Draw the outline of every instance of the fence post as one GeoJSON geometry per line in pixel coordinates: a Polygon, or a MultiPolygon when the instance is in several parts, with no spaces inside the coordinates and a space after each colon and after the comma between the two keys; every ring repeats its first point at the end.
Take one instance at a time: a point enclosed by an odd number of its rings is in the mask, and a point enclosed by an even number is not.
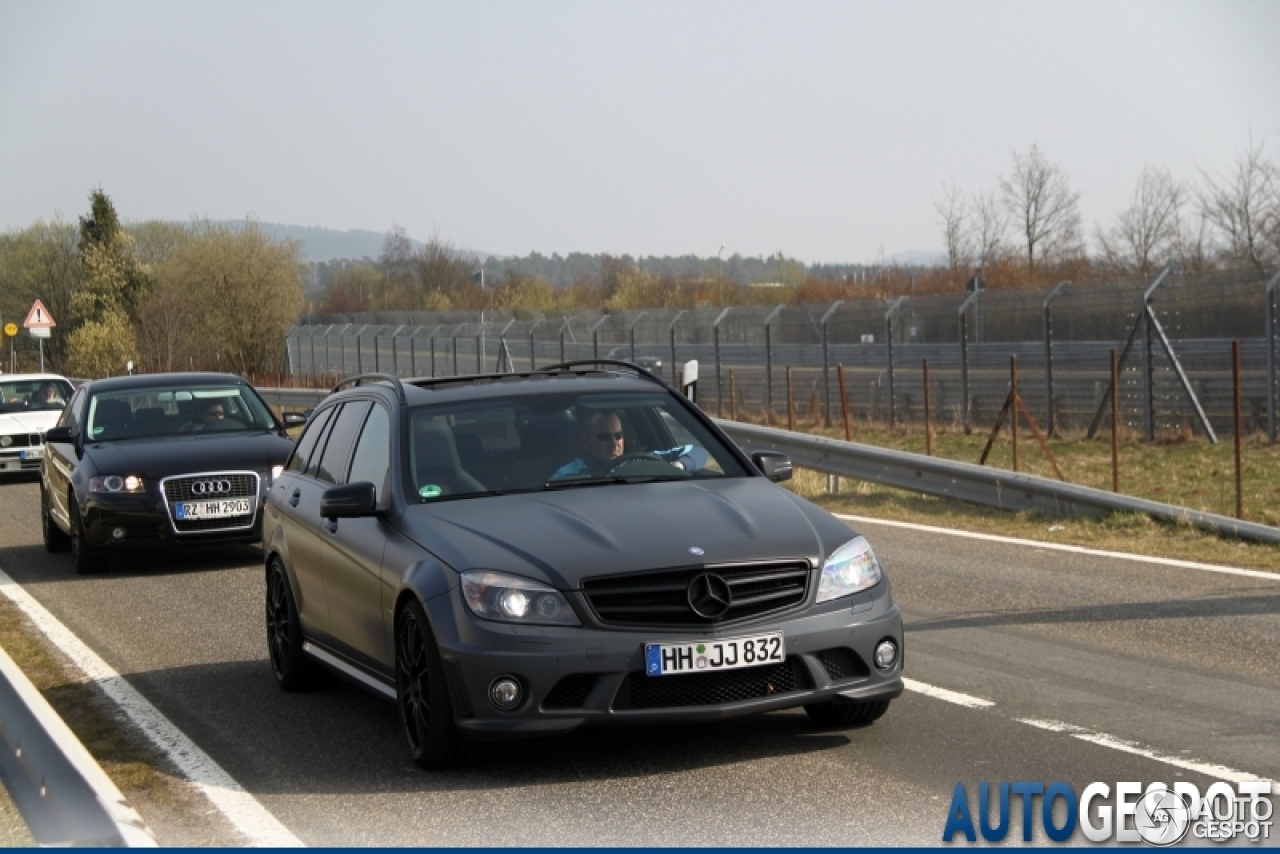
{"type": "Polygon", "coordinates": [[[772,426],[772,407],[773,403],[772,388],[772,356],[771,333],[771,323],[785,306],[779,303],[766,318],[764,322],[765,342],[765,417],[767,425],[772,426]]]}
{"type": "Polygon", "coordinates": [[[896,424],[895,380],[893,358],[893,318],[902,305],[909,298],[905,297],[899,297],[890,305],[885,314],[885,322],[887,349],[889,389],[889,415],[890,427],[893,428],[896,424]]]}
{"type": "Polygon", "coordinates": [[[832,304],[822,316],[820,322],[822,342],[822,375],[824,402],[823,401],[824,411],[823,415],[825,427],[831,427],[831,416],[829,372],[829,347],[828,320],[840,306],[843,301],[838,300],[832,304]]]}
{"type": "Polygon", "coordinates": [[[1113,348],[1110,352],[1111,390],[1112,427],[1111,432],[1113,481],[1113,492],[1119,493],[1119,428],[1120,424],[1119,413],[1119,398],[1118,385],[1119,365],[1118,352],[1113,348]]]}
{"type": "Polygon", "coordinates": [[[671,321],[669,325],[669,329],[671,369],[672,382],[677,384],[676,339],[676,335],[675,328],[681,317],[687,313],[687,310],[680,310],[671,321]]]}
{"type": "Polygon", "coordinates": [[[716,381],[717,417],[723,417],[723,411],[721,363],[719,325],[733,308],[729,307],[723,310],[713,323],[713,345],[716,381]]]}
{"type": "Polygon", "coordinates": [[[1232,342],[1233,411],[1234,421],[1234,455],[1235,477],[1235,512],[1236,518],[1243,520],[1242,450],[1241,383],[1240,352],[1240,343],[1238,339],[1232,342]]]}
{"type": "Polygon", "coordinates": [[[929,366],[927,358],[923,360],[923,380],[924,392],[923,396],[926,433],[926,455],[932,456],[933,452],[931,410],[929,366]]]}
{"type": "Polygon", "coordinates": [[[355,339],[356,343],[357,369],[357,374],[363,374],[362,359],[362,348],[361,335],[366,326],[362,326],[356,333],[355,339]]]}
{"type": "Polygon", "coordinates": [[[1052,304],[1070,282],[1063,281],[1054,287],[1044,301],[1043,306],[1043,328],[1045,352],[1046,410],[1046,433],[1050,438],[1056,434],[1056,405],[1054,395],[1053,375],[1052,330],[1052,304]]]}
{"type": "Polygon", "coordinates": [[[842,409],[842,416],[845,440],[850,442],[852,438],[851,418],[844,371],[842,363],[837,363],[837,373],[842,409]]]}
{"type": "Polygon", "coordinates": [[[598,346],[598,330],[603,323],[611,316],[605,313],[590,329],[592,337],[592,359],[599,359],[598,346]]]}
{"type": "Polygon", "coordinates": [[[1018,436],[1018,423],[1019,413],[1017,404],[1019,396],[1018,388],[1017,361],[1016,355],[1010,355],[1010,405],[1012,449],[1012,468],[1015,473],[1019,471],[1018,436]]]}
{"type": "Polygon", "coordinates": [[[1267,369],[1268,442],[1275,445],[1277,439],[1276,367],[1277,285],[1280,281],[1280,272],[1268,281],[1265,289],[1266,303],[1267,369]]]}
{"type": "Polygon", "coordinates": [[[536,357],[535,348],[534,331],[540,324],[544,322],[545,317],[541,317],[531,325],[528,332],[530,367],[530,371],[536,371],[536,357]]]}
{"type": "Polygon", "coordinates": [[[794,431],[795,427],[794,420],[794,403],[792,383],[792,375],[791,366],[787,365],[785,369],[786,381],[787,407],[787,427],[788,431],[794,431]]]}
{"type": "Polygon", "coordinates": [[[647,315],[647,311],[641,311],[635,317],[630,324],[628,330],[629,334],[630,354],[630,359],[632,363],[636,363],[635,327],[644,316],[647,315]]]}
{"type": "Polygon", "coordinates": [[[962,418],[963,431],[968,436],[972,431],[970,404],[968,358],[968,338],[967,311],[969,306],[978,301],[983,291],[975,290],[963,301],[958,310],[960,348],[961,346],[962,418]]]}

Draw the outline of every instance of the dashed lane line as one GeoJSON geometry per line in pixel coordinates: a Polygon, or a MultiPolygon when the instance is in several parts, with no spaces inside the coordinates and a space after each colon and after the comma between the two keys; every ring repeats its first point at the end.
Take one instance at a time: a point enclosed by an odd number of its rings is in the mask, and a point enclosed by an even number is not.
{"type": "Polygon", "coordinates": [[[1274,582],[1280,582],[1280,573],[1255,570],[1174,559],[1095,549],[1072,545],[987,534],[906,522],[845,514],[833,514],[842,520],[884,526],[984,541],[1023,546],[1158,565],[1268,580],[1274,582]]]}
{"type": "Polygon", "coordinates": [[[174,764],[196,789],[202,793],[252,845],[271,847],[300,847],[304,844],[221,767],[121,676],[8,575],[0,570],[0,592],[13,602],[58,649],[108,696],[174,764]]]}
{"type": "Polygon", "coordinates": [[[903,678],[904,687],[908,690],[968,708],[986,708],[996,705],[993,701],[945,689],[910,679],[903,678]]]}

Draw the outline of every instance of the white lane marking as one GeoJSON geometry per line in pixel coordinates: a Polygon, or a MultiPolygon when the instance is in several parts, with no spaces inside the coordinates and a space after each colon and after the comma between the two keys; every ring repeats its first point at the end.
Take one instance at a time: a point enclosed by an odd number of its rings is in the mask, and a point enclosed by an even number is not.
{"type": "Polygon", "coordinates": [[[177,767],[187,778],[254,846],[277,847],[302,847],[303,843],[295,836],[210,757],[206,754],[121,676],[9,576],[0,569],[0,591],[16,605],[49,639],[63,653],[118,706],[177,767]]]}
{"type": "Polygon", "coordinates": [[[906,689],[961,706],[972,708],[985,708],[995,706],[994,702],[989,700],[948,690],[910,679],[904,678],[903,682],[906,689]]]}
{"type": "Polygon", "coordinates": [[[1101,746],[1139,756],[1218,779],[1236,782],[1267,781],[1267,778],[1239,771],[1226,766],[1189,760],[1151,750],[1136,743],[1116,738],[1107,734],[1094,732],[1063,722],[1030,718],[1017,718],[1018,722],[1049,731],[1068,734],[1075,738],[1101,746]]]}
{"type": "Polygon", "coordinates": [[[1094,549],[1071,545],[964,531],[920,524],[844,514],[833,514],[842,520],[886,526],[986,541],[1025,546],[1146,563],[1268,580],[1273,582],[1280,581],[1280,573],[1254,570],[1173,559],[1094,549]]]}

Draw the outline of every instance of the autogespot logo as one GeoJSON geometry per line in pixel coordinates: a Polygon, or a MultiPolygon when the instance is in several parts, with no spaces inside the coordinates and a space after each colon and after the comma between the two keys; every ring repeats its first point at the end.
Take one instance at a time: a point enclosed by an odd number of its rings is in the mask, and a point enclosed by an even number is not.
{"type": "Polygon", "coordinates": [[[1140,782],[1090,783],[1078,798],[1072,786],[1064,782],[1016,781],[978,784],[977,823],[964,782],[956,783],[941,840],[948,843],[959,833],[972,843],[979,834],[988,842],[1002,842],[1011,830],[1011,804],[1020,804],[1022,841],[1031,841],[1037,817],[1046,837],[1055,842],[1069,841],[1077,829],[1091,842],[1142,842],[1159,847],[1173,845],[1190,836],[1198,845],[1208,841],[1223,843],[1242,837],[1253,843],[1269,839],[1273,810],[1271,781],[1219,782],[1210,785],[1202,797],[1194,783],[1176,782],[1172,788],[1158,781],[1144,787],[1140,782]]]}

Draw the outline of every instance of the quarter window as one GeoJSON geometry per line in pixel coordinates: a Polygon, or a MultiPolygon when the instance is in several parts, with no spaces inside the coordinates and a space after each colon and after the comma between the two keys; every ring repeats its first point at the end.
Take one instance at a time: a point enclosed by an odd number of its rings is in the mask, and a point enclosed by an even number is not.
{"type": "Polygon", "coordinates": [[[335,419],[323,452],[316,475],[317,479],[326,482],[336,484],[341,473],[346,470],[346,466],[354,440],[366,416],[371,405],[368,401],[347,402],[335,419]]]}

